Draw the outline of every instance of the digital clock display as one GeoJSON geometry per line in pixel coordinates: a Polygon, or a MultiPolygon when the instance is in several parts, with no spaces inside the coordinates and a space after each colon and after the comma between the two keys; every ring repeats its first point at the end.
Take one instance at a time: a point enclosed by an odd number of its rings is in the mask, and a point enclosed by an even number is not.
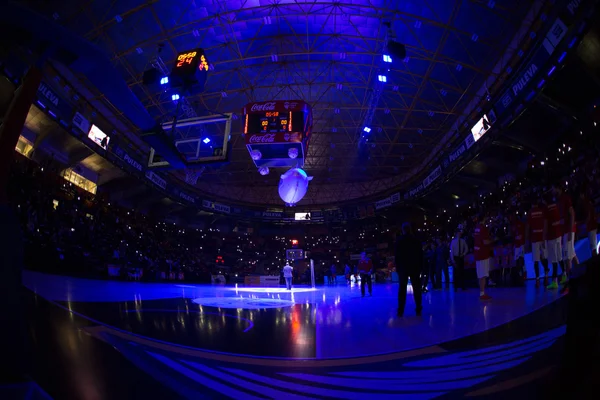
{"type": "Polygon", "coordinates": [[[304,118],[303,112],[286,112],[271,111],[267,112],[247,114],[245,133],[249,134],[268,133],[293,132],[303,132],[304,118]]]}
{"type": "Polygon", "coordinates": [[[175,64],[172,71],[173,75],[182,77],[190,77],[195,76],[196,72],[200,71],[204,72],[209,70],[209,65],[203,50],[200,49],[182,52],[178,54],[175,64]]]}
{"type": "Polygon", "coordinates": [[[184,53],[178,55],[177,59],[176,68],[180,68],[187,64],[192,64],[198,54],[197,50],[192,52],[188,52],[184,53]]]}

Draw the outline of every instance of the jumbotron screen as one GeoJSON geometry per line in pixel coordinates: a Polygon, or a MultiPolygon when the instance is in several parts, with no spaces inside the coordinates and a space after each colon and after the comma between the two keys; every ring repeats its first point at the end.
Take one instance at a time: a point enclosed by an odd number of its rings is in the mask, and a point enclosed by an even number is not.
{"type": "Polygon", "coordinates": [[[292,112],[264,111],[266,112],[246,114],[246,130],[246,134],[265,133],[294,132],[304,132],[304,112],[292,112]]]}

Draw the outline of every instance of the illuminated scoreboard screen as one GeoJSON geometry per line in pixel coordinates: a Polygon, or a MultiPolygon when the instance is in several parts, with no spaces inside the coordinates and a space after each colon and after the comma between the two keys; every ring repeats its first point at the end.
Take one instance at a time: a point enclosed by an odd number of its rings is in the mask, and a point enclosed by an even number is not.
{"type": "Polygon", "coordinates": [[[246,133],[269,133],[292,132],[304,132],[304,112],[295,112],[289,111],[285,112],[273,111],[267,111],[259,113],[249,114],[246,115],[247,121],[246,133]]]}
{"type": "Polygon", "coordinates": [[[286,252],[286,259],[289,260],[300,260],[305,258],[304,250],[302,249],[287,249],[286,252]]]}
{"type": "Polygon", "coordinates": [[[190,84],[205,80],[207,71],[209,70],[209,65],[203,49],[196,49],[194,50],[185,51],[178,54],[170,76],[171,79],[176,86],[187,83],[190,84]]]}

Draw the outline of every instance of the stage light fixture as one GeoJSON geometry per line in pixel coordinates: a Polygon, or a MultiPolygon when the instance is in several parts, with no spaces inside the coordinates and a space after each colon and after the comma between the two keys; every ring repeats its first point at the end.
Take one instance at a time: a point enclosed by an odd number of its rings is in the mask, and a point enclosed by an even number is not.
{"type": "Polygon", "coordinates": [[[250,154],[251,154],[251,158],[255,161],[260,160],[262,157],[262,153],[258,150],[252,150],[250,154]]]}
{"type": "Polygon", "coordinates": [[[162,77],[160,81],[160,84],[163,85],[167,84],[169,82],[169,78],[166,76],[164,77],[162,77]]]}
{"type": "Polygon", "coordinates": [[[367,127],[365,127],[364,130],[364,132],[369,133],[371,132],[371,128],[367,127]]]}
{"type": "Polygon", "coordinates": [[[385,54],[383,56],[383,61],[387,63],[391,63],[392,62],[392,58],[389,55],[385,54]]]}
{"type": "Polygon", "coordinates": [[[258,170],[260,174],[260,175],[265,176],[269,174],[269,172],[270,172],[268,167],[262,167],[258,170]]]}
{"type": "Polygon", "coordinates": [[[208,144],[211,140],[208,138],[204,138],[203,141],[203,143],[208,144]]]}
{"type": "Polygon", "coordinates": [[[378,80],[381,82],[385,82],[383,83],[387,82],[387,77],[384,75],[378,75],[378,80]]]}
{"type": "Polygon", "coordinates": [[[176,93],[174,94],[172,94],[171,99],[172,97],[172,101],[178,101],[180,99],[180,95],[176,93]]]}

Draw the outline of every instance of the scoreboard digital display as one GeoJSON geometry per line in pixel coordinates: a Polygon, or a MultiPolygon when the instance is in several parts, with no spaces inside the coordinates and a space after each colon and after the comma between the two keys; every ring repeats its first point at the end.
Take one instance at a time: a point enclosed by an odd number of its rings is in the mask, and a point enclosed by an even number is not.
{"type": "Polygon", "coordinates": [[[210,68],[203,49],[197,49],[179,53],[175,61],[175,63],[171,72],[171,77],[175,80],[181,80],[185,81],[196,80],[199,73],[206,73],[210,68]]]}
{"type": "Polygon", "coordinates": [[[290,111],[286,112],[272,111],[267,111],[259,113],[247,114],[246,115],[245,133],[249,134],[264,133],[297,132],[303,132],[304,128],[304,112],[294,112],[290,111]]]}

